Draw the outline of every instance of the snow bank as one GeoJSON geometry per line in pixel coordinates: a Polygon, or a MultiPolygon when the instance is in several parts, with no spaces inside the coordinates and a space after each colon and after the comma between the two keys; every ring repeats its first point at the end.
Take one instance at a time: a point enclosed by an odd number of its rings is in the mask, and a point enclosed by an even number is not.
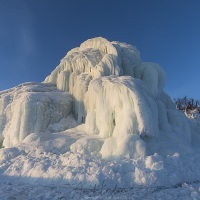
{"type": "Polygon", "coordinates": [[[99,153],[104,140],[97,136],[90,137],[80,129],[71,129],[60,133],[38,134],[31,134],[19,144],[16,147],[0,149],[0,182],[19,182],[30,183],[36,185],[65,185],[69,184],[76,188],[80,186],[80,184],[87,188],[115,188],[117,183],[117,187],[144,186],[152,186],[154,187],[175,185],[186,182],[192,182],[200,180],[200,172],[199,168],[200,162],[199,155],[192,152],[190,154],[182,153],[175,153],[171,155],[163,156],[158,153],[136,159],[104,160],[99,153]]]}

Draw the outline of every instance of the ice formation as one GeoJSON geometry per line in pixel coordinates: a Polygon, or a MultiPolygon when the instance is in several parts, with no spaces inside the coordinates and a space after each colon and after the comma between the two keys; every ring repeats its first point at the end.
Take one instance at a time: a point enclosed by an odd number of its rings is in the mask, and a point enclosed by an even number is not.
{"type": "Polygon", "coordinates": [[[133,46],[118,42],[110,42],[104,38],[98,37],[83,42],[80,46],[69,51],[56,68],[42,83],[26,83],[9,90],[4,91],[0,93],[0,144],[8,148],[0,150],[0,174],[7,176],[19,175],[24,177],[47,178],[56,181],[79,182],[99,184],[105,179],[112,184],[116,182],[122,184],[134,183],[146,185],[151,184],[163,185],[176,184],[182,181],[200,179],[199,171],[194,167],[200,165],[197,153],[193,158],[194,165],[187,158],[199,151],[200,137],[200,130],[199,123],[191,119],[186,118],[184,114],[176,110],[171,98],[163,90],[165,79],[164,71],[158,64],[142,61],[138,50],[133,46]],[[1,165],[6,159],[11,160],[17,157],[19,161],[7,162],[1,169],[1,165]],[[17,166],[22,166],[26,162],[27,169],[22,168],[18,169],[17,166]],[[32,168],[37,163],[37,169],[32,168]],[[169,177],[166,181],[165,176],[169,177]],[[193,173],[189,173],[192,169],[193,173]]]}
{"type": "Polygon", "coordinates": [[[72,97],[68,93],[62,92],[57,91],[55,87],[49,84],[35,83],[26,83],[12,89],[4,91],[0,93],[0,134],[1,138],[4,138],[3,145],[5,147],[9,147],[14,145],[23,140],[27,136],[31,133],[38,133],[45,132],[51,124],[58,122],[62,119],[67,117],[71,112],[72,108],[72,97]]]}
{"type": "Polygon", "coordinates": [[[51,83],[56,85],[59,90],[68,92],[73,95],[74,115],[80,124],[85,122],[86,128],[86,132],[91,135],[96,134],[105,139],[101,152],[103,158],[121,157],[132,158],[142,157],[149,153],[142,137],[154,138],[159,137],[161,131],[171,131],[175,128],[177,132],[183,131],[188,139],[188,146],[191,142],[191,134],[189,124],[185,118],[184,124],[173,122],[177,118],[182,116],[176,111],[172,100],[163,91],[165,79],[164,71],[157,63],[143,62],[137,49],[133,46],[124,43],[116,42],[110,42],[100,37],[88,40],[80,45],[80,47],[72,50],[64,57],[54,71],[45,79],[45,83],[51,83]]]}

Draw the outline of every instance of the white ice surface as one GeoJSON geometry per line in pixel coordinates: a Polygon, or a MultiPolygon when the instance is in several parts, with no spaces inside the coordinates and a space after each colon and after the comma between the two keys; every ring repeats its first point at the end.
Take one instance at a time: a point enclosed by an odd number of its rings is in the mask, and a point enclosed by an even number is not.
{"type": "Polygon", "coordinates": [[[72,97],[67,93],[58,91],[55,87],[49,84],[35,83],[25,83],[9,90],[4,91],[0,93],[0,137],[4,139],[3,144],[4,147],[8,147],[12,146],[16,144],[22,140],[31,133],[36,133],[45,132],[50,124],[57,123],[62,119],[68,116],[72,111],[72,97]]]}

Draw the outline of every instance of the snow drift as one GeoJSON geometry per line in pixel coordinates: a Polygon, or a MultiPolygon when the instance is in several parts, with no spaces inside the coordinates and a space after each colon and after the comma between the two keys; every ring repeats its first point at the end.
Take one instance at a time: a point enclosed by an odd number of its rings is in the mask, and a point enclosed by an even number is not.
{"type": "Polygon", "coordinates": [[[171,99],[163,90],[165,79],[164,71],[158,64],[142,61],[138,50],[133,46],[118,42],[110,42],[102,37],[86,40],[80,46],[69,51],[52,73],[45,79],[44,83],[27,83],[0,93],[0,135],[4,147],[11,147],[0,151],[0,173],[5,176],[21,176],[30,179],[47,178],[59,182],[66,181],[70,183],[80,182],[99,184],[106,179],[111,185],[115,182],[122,184],[155,184],[159,185],[174,184],[184,181],[193,180],[200,178],[199,171],[194,167],[200,165],[197,159],[200,141],[200,132],[199,125],[196,121],[186,118],[183,113],[177,111],[171,99]],[[195,165],[191,164],[188,159],[190,155],[195,161],[195,165]],[[13,161],[5,165],[1,165],[6,159],[13,161]],[[32,169],[36,162],[40,166],[36,169],[32,169]],[[189,173],[188,169],[193,170],[193,174],[189,173]],[[22,164],[26,162],[26,170],[22,164]],[[23,166],[19,169],[15,167],[23,166]],[[167,181],[164,176],[168,176],[167,181]],[[76,128],[68,129],[76,126],[76,128]]]}

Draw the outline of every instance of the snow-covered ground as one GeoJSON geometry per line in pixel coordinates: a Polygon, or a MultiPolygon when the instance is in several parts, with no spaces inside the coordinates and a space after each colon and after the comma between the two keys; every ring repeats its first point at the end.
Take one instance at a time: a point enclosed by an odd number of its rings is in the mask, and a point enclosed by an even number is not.
{"type": "Polygon", "coordinates": [[[102,187],[97,188],[93,187],[89,188],[85,188],[82,184],[74,185],[75,186],[67,185],[57,185],[39,186],[21,183],[16,184],[8,182],[0,185],[0,199],[5,200],[51,200],[49,199],[58,200],[93,200],[91,199],[100,200],[110,199],[117,200],[200,200],[200,183],[185,183],[168,187],[131,187],[125,188],[114,186],[113,188],[109,189],[102,187]]]}
{"type": "Polygon", "coordinates": [[[85,41],[77,48],[72,49],[61,61],[54,71],[47,77],[43,83],[25,83],[0,93],[0,199],[200,199],[200,124],[195,113],[187,117],[180,111],[176,110],[173,101],[163,90],[165,78],[162,68],[156,63],[142,62],[139,51],[133,46],[118,42],[110,42],[100,37],[85,41]]]}

